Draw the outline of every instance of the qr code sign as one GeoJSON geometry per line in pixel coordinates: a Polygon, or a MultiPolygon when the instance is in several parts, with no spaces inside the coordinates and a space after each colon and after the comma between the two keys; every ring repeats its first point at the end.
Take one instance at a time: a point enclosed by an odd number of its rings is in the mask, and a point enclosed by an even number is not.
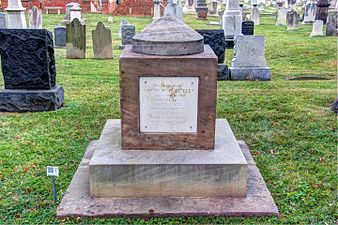
{"type": "Polygon", "coordinates": [[[59,168],[57,167],[47,166],[47,176],[59,176],[59,168]]]}

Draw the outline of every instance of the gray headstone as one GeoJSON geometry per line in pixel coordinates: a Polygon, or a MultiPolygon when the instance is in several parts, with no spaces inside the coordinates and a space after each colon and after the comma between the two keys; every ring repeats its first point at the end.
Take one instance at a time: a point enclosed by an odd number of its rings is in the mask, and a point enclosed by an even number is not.
{"type": "Polygon", "coordinates": [[[77,58],[81,59],[85,58],[86,48],[86,25],[81,23],[76,17],[70,24],[67,24],[67,28],[66,49],[67,47],[66,53],[66,57],[75,59],[77,58]]]}
{"type": "Polygon", "coordinates": [[[306,5],[304,7],[304,15],[303,24],[309,23],[313,23],[315,20],[316,16],[317,6],[315,2],[313,1],[306,3],[306,5]]]}
{"type": "Polygon", "coordinates": [[[338,19],[337,12],[331,12],[328,17],[327,21],[326,30],[326,36],[338,36],[338,19]]]}
{"type": "Polygon", "coordinates": [[[282,7],[279,7],[276,15],[276,26],[282,26],[287,25],[286,18],[286,9],[282,7]]]}
{"type": "Polygon", "coordinates": [[[135,26],[130,24],[126,24],[128,25],[123,25],[121,28],[122,44],[123,45],[132,44],[132,38],[134,37],[135,33],[135,26]]]}
{"type": "Polygon", "coordinates": [[[232,61],[232,66],[230,67],[231,79],[236,80],[271,80],[271,69],[267,67],[266,62],[264,51],[264,36],[240,35],[241,36],[236,36],[235,40],[234,53],[234,57],[232,61]]]}
{"type": "Polygon", "coordinates": [[[169,4],[170,3],[168,3],[164,10],[164,15],[166,16],[171,15],[169,16],[173,16],[181,20],[182,20],[183,14],[183,12],[181,7],[178,3],[177,5],[177,1],[175,1],[169,4]]]}
{"type": "Polygon", "coordinates": [[[0,29],[6,29],[6,14],[1,12],[0,13],[0,29]]]}
{"type": "Polygon", "coordinates": [[[292,11],[287,11],[287,30],[294,30],[298,29],[299,21],[299,14],[294,10],[290,10],[292,11]]]}
{"type": "Polygon", "coordinates": [[[125,19],[123,19],[120,24],[120,28],[118,34],[119,37],[122,38],[122,26],[127,25],[130,23],[125,19]]]}
{"type": "Polygon", "coordinates": [[[92,31],[93,46],[94,52],[94,57],[98,59],[107,59],[112,58],[112,39],[111,30],[107,27],[101,22],[100,21],[97,25],[96,29],[92,31]]]}
{"type": "Polygon", "coordinates": [[[62,26],[58,26],[54,28],[54,37],[55,47],[66,47],[66,41],[67,31],[66,27],[62,26]]]}
{"type": "Polygon", "coordinates": [[[212,0],[211,3],[211,7],[209,11],[209,15],[217,15],[218,13],[218,1],[216,0],[212,0]]]}
{"type": "Polygon", "coordinates": [[[42,14],[40,10],[35,6],[33,6],[29,13],[29,28],[34,29],[42,29],[42,14]]]}

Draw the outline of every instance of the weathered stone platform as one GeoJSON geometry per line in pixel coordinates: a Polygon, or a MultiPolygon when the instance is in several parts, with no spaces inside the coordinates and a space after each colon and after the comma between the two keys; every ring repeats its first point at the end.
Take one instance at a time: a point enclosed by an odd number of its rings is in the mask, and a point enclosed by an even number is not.
{"type": "MultiPolygon", "coordinates": [[[[247,196],[234,198],[232,197],[158,197],[136,198],[94,198],[89,195],[89,164],[93,156],[94,150],[98,148],[102,139],[107,138],[103,135],[111,135],[108,133],[102,133],[99,141],[94,141],[90,143],[82,160],[61,203],[57,209],[57,217],[61,218],[68,217],[76,217],[80,216],[89,217],[152,217],[179,216],[279,216],[278,210],[268,189],[254,162],[249,149],[243,141],[239,141],[238,143],[248,165],[247,196]]],[[[109,133],[113,133],[111,129],[109,133]]]]}
{"type": "Polygon", "coordinates": [[[64,90],[60,85],[56,85],[55,87],[50,90],[37,90],[15,89],[5,89],[0,91],[0,112],[33,112],[52,111],[61,108],[64,102],[64,90]]]}
{"type": "Polygon", "coordinates": [[[272,74],[271,69],[268,67],[262,67],[242,68],[238,68],[230,67],[230,74],[231,80],[257,80],[266,81],[271,80],[272,74]]]}

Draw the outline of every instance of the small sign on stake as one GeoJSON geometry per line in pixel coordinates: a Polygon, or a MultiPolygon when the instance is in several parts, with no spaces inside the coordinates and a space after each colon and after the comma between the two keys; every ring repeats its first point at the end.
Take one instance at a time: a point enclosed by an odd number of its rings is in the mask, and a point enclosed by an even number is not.
{"type": "Polygon", "coordinates": [[[55,181],[54,177],[57,176],[59,176],[59,169],[58,167],[48,166],[47,167],[47,176],[50,176],[52,181],[53,197],[54,203],[56,203],[57,199],[56,188],[55,181]]]}

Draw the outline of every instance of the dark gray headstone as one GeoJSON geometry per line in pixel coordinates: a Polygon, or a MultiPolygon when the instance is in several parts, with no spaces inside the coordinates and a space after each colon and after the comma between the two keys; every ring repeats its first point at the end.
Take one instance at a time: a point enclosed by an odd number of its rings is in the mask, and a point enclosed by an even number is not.
{"type": "Polygon", "coordinates": [[[2,65],[2,72],[4,77],[5,89],[34,89],[49,90],[55,86],[56,71],[55,64],[53,42],[52,33],[43,29],[2,29],[0,32],[0,49],[2,65]]]}
{"type": "Polygon", "coordinates": [[[316,20],[322,20],[324,24],[326,24],[328,15],[328,11],[330,4],[328,0],[319,0],[318,2],[317,0],[317,5],[316,20]]]}
{"type": "Polygon", "coordinates": [[[225,41],[224,30],[195,30],[204,37],[204,44],[209,45],[218,57],[218,63],[223,63],[224,61],[224,56],[226,45],[225,41]]]}
{"type": "Polygon", "coordinates": [[[6,29],[6,14],[1,12],[0,13],[0,29],[6,29]]]}
{"type": "Polygon", "coordinates": [[[205,0],[197,0],[197,6],[195,8],[196,13],[200,13],[198,12],[203,11],[207,13],[208,12],[208,8],[205,0]]]}
{"type": "Polygon", "coordinates": [[[122,45],[132,44],[132,39],[135,34],[135,26],[130,24],[125,24],[127,25],[123,25],[121,28],[122,41],[122,45]]]}
{"type": "Polygon", "coordinates": [[[227,65],[223,64],[218,64],[217,71],[217,80],[230,80],[230,71],[227,65]]]}
{"type": "Polygon", "coordinates": [[[252,21],[245,21],[243,22],[242,23],[242,34],[245,35],[254,35],[254,22],[252,21]]]}
{"type": "Polygon", "coordinates": [[[65,27],[61,26],[58,26],[54,28],[54,35],[55,47],[66,47],[66,39],[67,29],[65,27]]]}

